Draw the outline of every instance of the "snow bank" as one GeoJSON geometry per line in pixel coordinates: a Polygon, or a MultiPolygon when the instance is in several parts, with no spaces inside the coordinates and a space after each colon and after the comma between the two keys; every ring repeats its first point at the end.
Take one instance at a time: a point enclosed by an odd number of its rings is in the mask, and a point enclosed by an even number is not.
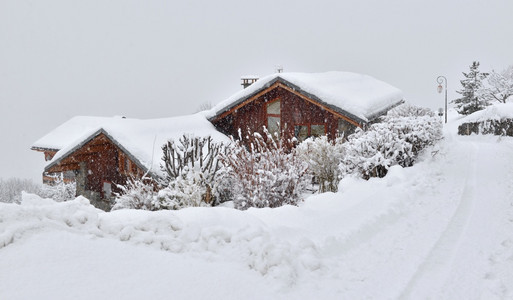
{"type": "Polygon", "coordinates": [[[206,259],[234,260],[263,275],[280,278],[284,285],[290,284],[302,272],[313,272],[321,268],[323,264],[317,254],[317,248],[312,241],[287,241],[271,234],[271,230],[260,220],[244,212],[229,208],[193,208],[176,211],[162,211],[154,212],[138,210],[122,210],[106,213],[91,206],[86,198],[80,197],[72,201],[64,202],[55,202],[50,199],[42,199],[35,195],[24,194],[21,205],[0,204],[0,249],[34,234],[51,230],[56,230],[91,235],[100,238],[114,239],[138,245],[147,245],[153,248],[174,253],[186,253],[190,255],[202,256],[206,259]]]}

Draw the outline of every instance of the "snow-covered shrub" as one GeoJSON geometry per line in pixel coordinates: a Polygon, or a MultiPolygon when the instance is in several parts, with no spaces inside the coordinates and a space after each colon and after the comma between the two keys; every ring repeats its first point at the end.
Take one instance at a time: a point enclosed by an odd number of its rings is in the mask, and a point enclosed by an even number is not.
{"type": "Polygon", "coordinates": [[[21,195],[22,191],[38,194],[40,192],[41,188],[40,184],[35,184],[32,180],[26,179],[12,178],[4,179],[0,178],[0,202],[11,203],[21,203],[21,195]]]}
{"type": "Polygon", "coordinates": [[[390,124],[378,123],[371,126],[367,132],[359,128],[353,135],[349,136],[348,140],[344,146],[345,153],[340,165],[340,171],[343,176],[349,174],[356,173],[367,179],[371,177],[381,177],[385,176],[389,167],[396,164],[398,160],[408,160],[411,149],[411,146],[398,136],[398,133],[391,128],[390,124]]]}
{"type": "MultiPolygon", "coordinates": [[[[191,190],[201,191],[201,200],[211,205],[215,205],[225,200],[221,198],[224,194],[222,181],[220,176],[223,166],[219,159],[219,154],[225,151],[225,146],[221,143],[215,143],[210,136],[206,137],[197,137],[189,135],[184,135],[177,141],[171,140],[162,147],[164,155],[162,159],[164,163],[162,168],[167,175],[167,189],[172,189],[177,188],[176,194],[163,192],[163,195],[182,195],[184,198],[188,193],[184,191],[191,190]],[[190,184],[190,188],[185,186],[190,184]]],[[[161,199],[166,203],[170,201],[174,203],[196,203],[195,199],[185,200],[182,199],[164,200],[167,196],[161,199]]]]}
{"type": "Polygon", "coordinates": [[[442,124],[438,118],[434,116],[429,116],[418,117],[389,118],[384,122],[392,125],[393,130],[397,131],[399,137],[411,145],[411,154],[408,156],[414,160],[410,162],[406,161],[405,162],[399,161],[399,164],[404,167],[411,166],[421,151],[428,146],[432,145],[442,137],[442,124]]]}
{"type": "Polygon", "coordinates": [[[435,117],[435,114],[431,109],[427,108],[421,107],[407,103],[398,106],[394,108],[389,111],[388,112],[385,118],[390,118],[411,117],[419,117],[424,116],[435,117]]]}
{"type": "Polygon", "coordinates": [[[433,144],[442,137],[442,124],[436,117],[427,114],[423,116],[405,116],[399,117],[389,116],[385,117],[381,123],[375,123],[366,131],[359,129],[352,135],[348,137],[348,141],[343,145],[345,152],[340,165],[342,175],[350,174],[356,172],[365,178],[385,176],[389,168],[393,165],[399,165],[404,167],[412,166],[420,152],[428,146],[433,144]]]}
{"type": "Polygon", "coordinates": [[[187,207],[191,207],[210,206],[204,200],[207,190],[205,185],[201,183],[202,179],[199,173],[195,172],[194,169],[190,169],[184,168],[181,173],[181,175],[171,180],[166,188],[159,191],[158,196],[158,204],[161,209],[167,209],[176,210],[187,207]]]}
{"type": "Polygon", "coordinates": [[[478,94],[482,97],[491,102],[495,102],[504,103],[508,102],[508,99],[511,99],[513,95],[513,64],[500,73],[492,70],[492,71],[487,79],[487,85],[478,90],[478,94]]]}
{"type": "Polygon", "coordinates": [[[138,179],[132,178],[127,181],[126,185],[117,185],[122,191],[116,195],[115,203],[111,210],[126,209],[139,209],[152,211],[161,209],[158,201],[157,200],[157,193],[155,190],[155,185],[151,179],[142,177],[144,178],[138,179]]]}
{"type": "Polygon", "coordinates": [[[67,201],[75,199],[76,195],[76,183],[73,181],[69,182],[65,182],[62,175],[55,175],[54,179],[52,184],[43,184],[39,193],[38,193],[40,197],[46,198],[50,198],[58,202],[67,201]]]}
{"type": "Polygon", "coordinates": [[[285,146],[283,141],[274,139],[265,129],[265,137],[258,133],[250,134],[246,137],[247,146],[243,145],[242,138],[234,142],[227,152],[220,156],[227,168],[227,174],[233,184],[234,202],[235,207],[239,209],[246,209],[250,207],[277,207],[288,204],[295,205],[301,200],[302,195],[308,184],[310,177],[307,173],[307,164],[297,156],[295,150],[285,146]]]}
{"type": "Polygon", "coordinates": [[[296,149],[298,157],[308,165],[308,172],[313,175],[319,184],[318,192],[336,192],[338,188],[338,183],[340,179],[340,170],[338,166],[340,163],[344,152],[342,144],[343,142],[343,137],[340,137],[333,141],[331,141],[325,136],[314,138],[309,138],[298,145],[296,149]]]}

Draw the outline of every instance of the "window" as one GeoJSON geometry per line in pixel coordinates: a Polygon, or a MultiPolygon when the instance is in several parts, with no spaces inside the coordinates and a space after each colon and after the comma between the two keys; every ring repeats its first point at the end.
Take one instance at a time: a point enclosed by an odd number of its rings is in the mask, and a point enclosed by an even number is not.
{"type": "Polygon", "coordinates": [[[278,138],[281,130],[280,126],[281,120],[281,102],[279,99],[272,102],[268,103],[266,108],[267,122],[267,128],[269,132],[272,136],[278,135],[278,138]]]}
{"type": "Polygon", "coordinates": [[[342,135],[346,137],[353,133],[356,127],[348,122],[340,118],[338,121],[338,135],[341,136],[343,136],[342,135]]]}
{"type": "Polygon", "coordinates": [[[324,125],[316,124],[307,124],[303,125],[296,125],[294,128],[294,133],[296,138],[300,143],[309,137],[316,137],[321,136],[325,134],[325,127],[324,125]]]}
{"type": "Polygon", "coordinates": [[[129,159],[125,157],[125,164],[124,169],[126,174],[127,172],[127,174],[131,172],[130,171],[131,164],[129,159]]]}
{"type": "Polygon", "coordinates": [[[103,198],[105,199],[109,199],[111,197],[112,191],[112,186],[110,182],[104,181],[103,184],[102,190],[103,194],[103,198]]]}
{"type": "Polygon", "coordinates": [[[294,129],[294,135],[299,142],[301,142],[308,138],[308,125],[296,125],[294,129]]]}
{"type": "Polygon", "coordinates": [[[311,125],[310,132],[310,136],[316,137],[321,136],[325,134],[325,126],[323,125],[311,125]]]}

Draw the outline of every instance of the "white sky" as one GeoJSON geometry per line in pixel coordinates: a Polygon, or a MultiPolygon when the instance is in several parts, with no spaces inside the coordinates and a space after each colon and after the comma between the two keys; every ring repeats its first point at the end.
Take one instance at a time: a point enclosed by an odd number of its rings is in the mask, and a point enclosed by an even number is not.
{"type": "Polygon", "coordinates": [[[240,89],[240,76],[246,74],[266,75],[274,72],[276,65],[282,65],[286,71],[304,72],[349,71],[368,74],[402,89],[408,101],[433,108],[443,107],[443,96],[436,93],[436,76],[446,75],[449,82],[449,98],[454,99],[457,95],[454,91],[460,88],[461,71],[466,71],[473,60],[479,60],[483,71],[500,70],[513,63],[513,0],[465,1],[434,0],[430,1],[371,0],[365,1],[253,1],[231,0],[214,1],[54,0],[0,0],[0,127],[2,139],[0,154],[0,177],[21,177],[39,180],[44,164],[43,154],[29,150],[31,143],[75,115],[109,116],[118,115],[141,118],[173,116],[195,112],[202,103],[217,103],[240,89]]]}

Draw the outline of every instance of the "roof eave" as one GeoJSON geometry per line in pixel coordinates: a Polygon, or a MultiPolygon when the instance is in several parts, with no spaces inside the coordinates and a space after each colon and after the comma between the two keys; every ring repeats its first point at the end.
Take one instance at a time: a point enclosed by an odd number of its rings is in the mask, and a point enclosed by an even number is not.
{"type": "Polygon", "coordinates": [[[35,146],[33,146],[29,149],[36,151],[42,152],[47,151],[52,151],[57,152],[61,149],[52,148],[42,147],[35,146]]]}
{"type": "Polygon", "coordinates": [[[402,99],[400,101],[377,112],[368,117],[370,123],[371,122],[372,122],[378,118],[385,114],[390,110],[400,105],[405,103],[405,101],[406,100],[402,99]]]}

